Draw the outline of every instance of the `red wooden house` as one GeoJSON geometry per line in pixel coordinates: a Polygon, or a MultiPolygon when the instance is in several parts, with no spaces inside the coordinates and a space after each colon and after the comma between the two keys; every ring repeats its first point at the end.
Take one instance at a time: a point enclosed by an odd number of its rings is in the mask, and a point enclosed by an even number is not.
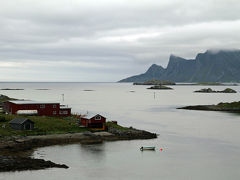
{"type": "Polygon", "coordinates": [[[95,129],[100,130],[105,130],[105,128],[106,118],[102,116],[99,114],[98,114],[94,116],[88,115],[87,115],[83,117],[81,117],[81,124],[86,127],[95,129]]]}
{"type": "Polygon", "coordinates": [[[6,113],[11,114],[33,114],[43,116],[70,116],[71,114],[71,108],[69,108],[65,106],[60,105],[60,103],[53,102],[53,103],[46,102],[28,101],[7,101],[3,103],[3,108],[6,113]]]}

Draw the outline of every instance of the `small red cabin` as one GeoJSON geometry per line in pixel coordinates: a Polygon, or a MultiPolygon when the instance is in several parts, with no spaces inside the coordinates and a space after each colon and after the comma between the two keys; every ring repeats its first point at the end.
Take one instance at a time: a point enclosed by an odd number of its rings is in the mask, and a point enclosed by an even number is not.
{"type": "Polygon", "coordinates": [[[71,108],[65,107],[67,106],[60,105],[60,103],[39,102],[35,101],[8,101],[3,103],[3,108],[6,113],[11,114],[30,114],[44,116],[70,116],[71,114],[71,108]]]}
{"type": "Polygon", "coordinates": [[[81,124],[86,127],[91,128],[97,129],[100,130],[105,130],[105,128],[106,118],[102,116],[99,114],[98,114],[94,116],[89,115],[82,117],[81,118],[81,124]]]}

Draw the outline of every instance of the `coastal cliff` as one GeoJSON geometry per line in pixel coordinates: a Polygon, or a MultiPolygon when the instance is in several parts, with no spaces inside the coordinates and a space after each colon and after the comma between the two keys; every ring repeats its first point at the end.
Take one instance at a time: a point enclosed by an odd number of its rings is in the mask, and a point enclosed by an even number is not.
{"type": "Polygon", "coordinates": [[[197,54],[196,59],[186,59],[173,55],[170,56],[169,61],[167,68],[154,64],[143,74],[137,75],[120,80],[119,82],[142,82],[153,79],[160,80],[166,80],[176,82],[240,82],[240,50],[220,50],[216,51],[210,50],[205,51],[207,52],[197,54]]]}

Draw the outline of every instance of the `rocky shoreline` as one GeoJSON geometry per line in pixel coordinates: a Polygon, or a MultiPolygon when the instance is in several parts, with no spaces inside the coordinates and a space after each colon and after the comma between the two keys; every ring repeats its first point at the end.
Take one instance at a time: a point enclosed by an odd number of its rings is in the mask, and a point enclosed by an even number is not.
{"type": "Polygon", "coordinates": [[[213,111],[217,111],[234,112],[239,113],[240,111],[240,100],[239,102],[225,103],[220,103],[216,105],[202,105],[188,106],[177,108],[178,109],[196,110],[213,111]]]}
{"type": "Polygon", "coordinates": [[[55,168],[67,168],[69,167],[63,164],[57,164],[50,161],[46,161],[42,159],[35,159],[28,157],[9,156],[0,156],[0,172],[13,171],[29,170],[29,169],[33,170],[37,170],[41,169],[57,167],[55,168]],[[28,167],[31,166],[31,168],[28,167]]]}
{"type": "Polygon", "coordinates": [[[141,130],[133,129],[135,128],[130,128],[127,130],[121,130],[114,128],[109,128],[108,132],[90,132],[67,134],[44,135],[36,136],[27,136],[25,137],[21,136],[0,138],[0,167],[1,171],[14,171],[43,169],[48,168],[55,167],[64,168],[68,168],[67,165],[62,165],[56,164],[50,161],[45,161],[41,159],[34,159],[29,157],[25,154],[20,156],[21,152],[31,151],[35,148],[54,145],[65,144],[79,143],[84,144],[88,144],[101,143],[104,141],[130,140],[137,139],[148,139],[157,138],[156,134],[141,130]]]}
{"type": "Polygon", "coordinates": [[[156,85],[152,86],[146,89],[160,90],[172,90],[173,88],[161,85],[156,85]]]}

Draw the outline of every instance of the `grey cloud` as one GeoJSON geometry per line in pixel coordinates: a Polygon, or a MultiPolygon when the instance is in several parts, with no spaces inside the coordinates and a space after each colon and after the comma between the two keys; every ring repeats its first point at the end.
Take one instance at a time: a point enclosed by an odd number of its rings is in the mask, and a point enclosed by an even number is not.
{"type": "MultiPolygon", "coordinates": [[[[89,77],[86,81],[91,79],[101,80],[100,77],[108,80],[115,81],[120,77],[142,72],[152,63],[156,63],[165,66],[167,65],[169,55],[173,53],[188,58],[192,58],[198,53],[210,48],[240,48],[240,37],[239,33],[240,27],[240,3],[236,0],[207,0],[203,1],[195,0],[164,0],[160,1],[150,0],[134,0],[130,1],[124,0],[103,0],[99,1],[93,0],[44,0],[40,1],[24,0],[0,1],[0,68],[2,63],[13,62],[32,62],[31,68],[37,69],[35,62],[51,63],[63,61],[69,64],[64,67],[59,64],[58,68],[70,78],[76,79],[72,72],[78,74],[85,73],[85,75],[79,76],[79,81],[89,73],[89,77]],[[82,67],[80,64],[87,62],[96,66],[82,67]],[[79,64],[74,68],[74,63],[79,64]],[[103,69],[101,66],[107,66],[103,69]]],[[[54,73],[53,79],[59,77],[58,71],[48,65],[39,67],[37,72],[54,73]]],[[[15,79],[15,73],[13,73],[14,66],[1,72],[8,72],[15,79]]],[[[35,74],[30,70],[22,73],[27,81],[28,77],[27,74],[35,74]]]]}

